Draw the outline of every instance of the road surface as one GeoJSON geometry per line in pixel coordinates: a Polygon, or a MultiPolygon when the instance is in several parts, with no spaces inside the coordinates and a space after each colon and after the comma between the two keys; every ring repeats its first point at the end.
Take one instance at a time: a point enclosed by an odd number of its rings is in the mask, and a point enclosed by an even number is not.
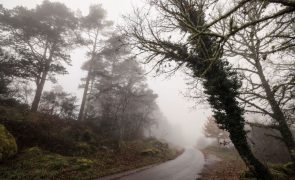
{"type": "Polygon", "coordinates": [[[101,179],[106,180],[116,179],[125,180],[194,180],[197,178],[203,167],[205,162],[203,154],[199,151],[195,149],[187,149],[178,157],[174,160],[169,161],[156,166],[151,166],[137,171],[133,171],[127,172],[112,176],[107,177],[101,179]]]}

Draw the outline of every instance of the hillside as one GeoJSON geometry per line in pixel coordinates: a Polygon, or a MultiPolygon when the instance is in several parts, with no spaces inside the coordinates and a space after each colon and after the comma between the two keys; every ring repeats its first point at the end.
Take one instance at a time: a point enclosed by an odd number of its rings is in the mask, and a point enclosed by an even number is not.
{"type": "Polygon", "coordinates": [[[17,146],[17,152],[7,158],[4,157],[0,165],[0,179],[70,179],[90,179],[107,175],[151,164],[166,161],[175,158],[180,152],[171,148],[165,143],[152,138],[144,138],[122,142],[118,149],[116,140],[103,136],[92,122],[67,121],[56,117],[38,113],[32,113],[28,111],[26,106],[18,105],[14,104],[13,106],[0,106],[0,123],[4,125],[8,131],[15,139],[17,146]]]}

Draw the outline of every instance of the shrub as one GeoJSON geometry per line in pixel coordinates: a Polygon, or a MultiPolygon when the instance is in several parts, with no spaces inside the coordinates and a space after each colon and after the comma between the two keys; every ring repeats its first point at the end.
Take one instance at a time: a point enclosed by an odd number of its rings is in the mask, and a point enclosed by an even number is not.
{"type": "Polygon", "coordinates": [[[1,123],[0,126],[0,161],[7,159],[13,156],[17,153],[17,147],[15,139],[6,129],[1,123]]]}
{"type": "Polygon", "coordinates": [[[79,142],[78,144],[77,142],[75,149],[76,147],[75,152],[76,152],[75,155],[85,155],[90,154],[95,152],[96,150],[95,146],[90,145],[87,143],[83,142],[79,142]]]}
{"type": "Polygon", "coordinates": [[[0,123],[2,123],[16,139],[19,149],[22,149],[30,147],[37,146],[45,150],[64,155],[86,155],[90,153],[95,151],[95,146],[100,146],[100,137],[91,126],[90,124],[86,124],[75,121],[67,121],[59,119],[51,119],[44,117],[39,114],[30,114],[32,115],[23,117],[23,120],[19,120],[7,118],[7,115],[4,119],[0,117],[0,123]]]}

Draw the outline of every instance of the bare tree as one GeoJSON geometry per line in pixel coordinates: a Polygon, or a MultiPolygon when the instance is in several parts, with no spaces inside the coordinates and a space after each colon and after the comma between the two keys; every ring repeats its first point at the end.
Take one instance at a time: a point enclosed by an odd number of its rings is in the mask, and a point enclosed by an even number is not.
{"type": "MultiPolygon", "coordinates": [[[[295,85],[293,82],[294,77],[290,73],[290,67],[294,66],[294,61],[291,53],[287,53],[289,49],[294,46],[294,31],[290,27],[294,21],[294,17],[290,15],[286,14],[276,19],[272,19],[256,24],[237,32],[235,36],[231,37],[225,47],[225,55],[231,57],[240,58],[238,63],[233,62],[240,73],[243,80],[243,85],[240,90],[241,94],[238,98],[246,105],[246,112],[269,116],[271,120],[265,127],[277,129],[281,133],[283,142],[286,144],[293,161],[295,160],[295,142],[290,127],[290,117],[288,117],[288,109],[290,105],[294,104],[294,91],[295,85]]],[[[268,13],[268,8],[264,3],[254,2],[238,10],[234,19],[234,26],[240,26],[246,22],[255,21],[261,18],[264,14],[268,13]]],[[[224,20],[216,30],[226,29],[231,25],[224,20]]],[[[258,126],[264,126],[261,122],[258,126]]],[[[255,125],[252,121],[250,125],[255,125]]]]}

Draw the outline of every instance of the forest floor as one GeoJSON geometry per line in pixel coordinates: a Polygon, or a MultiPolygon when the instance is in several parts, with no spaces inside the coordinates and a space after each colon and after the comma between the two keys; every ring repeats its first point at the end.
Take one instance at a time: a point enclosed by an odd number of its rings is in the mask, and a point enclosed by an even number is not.
{"type": "Polygon", "coordinates": [[[144,138],[126,141],[120,143],[120,148],[118,148],[116,140],[102,136],[98,128],[96,129],[95,124],[58,119],[54,117],[45,116],[41,114],[33,114],[22,110],[22,108],[12,108],[0,106],[0,123],[5,126],[15,139],[18,147],[18,153],[13,157],[0,162],[0,180],[19,179],[19,180],[28,179],[52,179],[56,180],[61,179],[92,179],[125,171],[153,164],[159,163],[176,158],[182,151],[171,147],[166,143],[153,138],[144,138]]]}
{"type": "Polygon", "coordinates": [[[197,179],[200,180],[209,180],[207,179],[214,180],[239,180],[240,178],[240,174],[246,170],[248,170],[247,169],[243,162],[236,151],[233,149],[224,147],[216,146],[211,146],[206,147],[206,148],[201,150],[203,153],[205,157],[206,163],[201,174],[201,178],[197,179]],[[215,161],[214,159],[212,163],[212,156],[215,157],[215,161]]]}

